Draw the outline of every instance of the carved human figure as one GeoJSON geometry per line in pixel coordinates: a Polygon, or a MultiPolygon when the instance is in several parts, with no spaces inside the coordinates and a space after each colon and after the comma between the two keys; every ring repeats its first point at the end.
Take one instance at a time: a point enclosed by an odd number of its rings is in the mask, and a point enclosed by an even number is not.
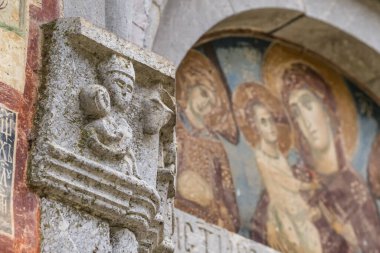
{"type": "Polygon", "coordinates": [[[116,107],[119,112],[127,112],[133,95],[135,78],[135,73],[132,62],[120,56],[112,55],[110,58],[104,61],[99,64],[98,69],[100,76],[102,80],[102,85],[107,89],[110,94],[111,101],[112,105],[116,107]]]}
{"type": "Polygon", "coordinates": [[[157,134],[164,125],[169,121],[171,117],[174,113],[168,106],[164,104],[160,96],[159,92],[154,92],[151,96],[145,99],[144,104],[144,118],[143,127],[144,133],[151,135],[157,134]]]}
{"type": "Polygon", "coordinates": [[[90,85],[83,88],[80,93],[81,108],[91,121],[86,125],[84,129],[87,145],[93,153],[105,159],[125,160],[130,165],[126,167],[121,166],[125,173],[132,174],[134,169],[134,156],[129,147],[132,136],[132,131],[128,124],[118,124],[111,114],[111,105],[109,93],[103,86],[97,85],[90,85]]]}
{"type": "Polygon", "coordinates": [[[374,201],[364,181],[354,170],[346,157],[338,115],[336,115],[337,105],[328,85],[325,81],[315,70],[303,63],[294,63],[284,71],[283,77],[282,99],[290,115],[297,134],[296,138],[299,151],[307,167],[312,169],[319,178],[320,187],[309,201],[310,204],[319,207],[322,213],[321,220],[317,221],[320,232],[323,236],[324,252],[345,252],[380,252],[380,242],[378,238],[380,231],[380,221],[374,201]],[[344,245],[333,245],[339,243],[338,236],[342,236],[351,249],[344,249],[344,245]],[[327,221],[328,228],[324,225],[323,220],[327,221]]]}
{"type": "Polygon", "coordinates": [[[162,202],[155,219],[163,221],[163,239],[159,246],[156,248],[157,252],[161,252],[174,253],[174,244],[172,239],[174,231],[173,222],[173,205],[175,190],[174,186],[175,182],[176,164],[176,150],[174,140],[175,115],[173,111],[175,111],[175,101],[166,90],[160,88],[144,99],[144,110],[143,129],[144,133],[150,135],[154,138],[154,135],[158,135],[160,144],[156,187],[161,198],[167,200],[162,202]]]}

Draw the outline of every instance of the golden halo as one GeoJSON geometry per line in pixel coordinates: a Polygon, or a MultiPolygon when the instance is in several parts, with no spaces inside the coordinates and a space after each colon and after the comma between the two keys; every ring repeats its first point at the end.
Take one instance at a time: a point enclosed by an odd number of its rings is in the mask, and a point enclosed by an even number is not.
{"type": "Polygon", "coordinates": [[[345,150],[347,158],[351,161],[354,153],[356,149],[358,132],[357,113],[354,101],[350,92],[340,74],[327,65],[326,63],[299,49],[297,49],[277,43],[275,43],[267,50],[264,57],[263,72],[263,79],[266,86],[281,100],[282,78],[284,71],[292,64],[296,62],[305,64],[309,66],[320,74],[326,82],[329,87],[336,102],[337,110],[336,116],[339,117],[340,125],[343,137],[342,143],[345,150]]]}
{"type": "Polygon", "coordinates": [[[238,141],[238,130],[233,116],[230,99],[227,86],[223,80],[220,72],[213,62],[203,54],[193,49],[189,51],[177,70],[176,75],[176,91],[177,105],[181,110],[185,110],[188,102],[188,92],[190,87],[201,85],[209,88],[215,97],[216,101],[211,112],[204,118],[205,125],[215,133],[218,133],[230,142],[236,144],[238,141]]]}
{"type": "Polygon", "coordinates": [[[265,86],[254,83],[245,83],[239,85],[233,95],[233,108],[236,120],[240,130],[244,135],[246,140],[250,143],[252,147],[256,147],[256,145],[260,139],[260,137],[255,128],[251,107],[253,103],[259,103],[265,106],[269,110],[272,115],[278,131],[278,145],[281,152],[286,153],[290,148],[292,143],[291,130],[289,122],[281,103],[265,86]]]}

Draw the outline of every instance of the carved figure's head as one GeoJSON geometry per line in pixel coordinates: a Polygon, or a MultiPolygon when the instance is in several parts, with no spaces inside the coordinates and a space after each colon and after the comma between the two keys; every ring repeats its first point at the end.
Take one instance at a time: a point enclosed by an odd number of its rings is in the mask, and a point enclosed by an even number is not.
{"type": "Polygon", "coordinates": [[[92,118],[98,119],[103,117],[107,115],[110,111],[111,107],[109,94],[106,88],[100,85],[90,85],[83,88],[80,93],[80,104],[82,109],[86,115],[92,118]]]}
{"type": "Polygon", "coordinates": [[[103,83],[103,86],[107,88],[111,96],[111,100],[112,104],[113,104],[121,109],[128,107],[132,98],[134,87],[135,77],[135,73],[133,65],[131,61],[126,59],[123,57],[114,54],[108,59],[100,63],[98,67],[103,83]]]}
{"type": "Polygon", "coordinates": [[[168,123],[171,117],[174,113],[168,106],[163,103],[160,94],[157,92],[152,95],[152,96],[147,98],[144,102],[144,110],[145,114],[144,123],[144,133],[152,135],[158,133],[162,127],[168,123]]]}

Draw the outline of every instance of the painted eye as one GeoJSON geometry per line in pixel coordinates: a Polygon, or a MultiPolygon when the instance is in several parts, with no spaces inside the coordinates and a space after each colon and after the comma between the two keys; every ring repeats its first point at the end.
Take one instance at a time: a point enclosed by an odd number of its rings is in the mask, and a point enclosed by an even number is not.
{"type": "Polygon", "coordinates": [[[312,110],[312,101],[308,100],[310,101],[305,101],[304,104],[303,104],[306,109],[311,110],[312,110]]]}
{"type": "Polygon", "coordinates": [[[291,113],[294,118],[298,118],[299,116],[299,111],[297,107],[292,107],[291,109],[291,113]]]}
{"type": "Polygon", "coordinates": [[[201,96],[204,98],[208,97],[208,95],[207,91],[206,91],[202,89],[201,92],[201,96]]]}

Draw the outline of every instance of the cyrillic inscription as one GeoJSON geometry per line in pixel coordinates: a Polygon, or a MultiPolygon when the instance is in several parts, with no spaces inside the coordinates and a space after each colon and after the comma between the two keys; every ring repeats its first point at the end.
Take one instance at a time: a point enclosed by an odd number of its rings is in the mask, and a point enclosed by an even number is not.
{"type": "Polygon", "coordinates": [[[12,202],[15,161],[16,135],[16,113],[9,110],[1,106],[0,109],[0,233],[11,235],[13,234],[13,206],[12,202]]]}
{"type": "Polygon", "coordinates": [[[175,225],[176,248],[175,252],[182,253],[188,252],[195,253],[259,253],[275,253],[278,252],[265,246],[245,238],[241,236],[211,224],[207,223],[203,220],[175,208],[175,213],[176,227],[175,225]]]}

